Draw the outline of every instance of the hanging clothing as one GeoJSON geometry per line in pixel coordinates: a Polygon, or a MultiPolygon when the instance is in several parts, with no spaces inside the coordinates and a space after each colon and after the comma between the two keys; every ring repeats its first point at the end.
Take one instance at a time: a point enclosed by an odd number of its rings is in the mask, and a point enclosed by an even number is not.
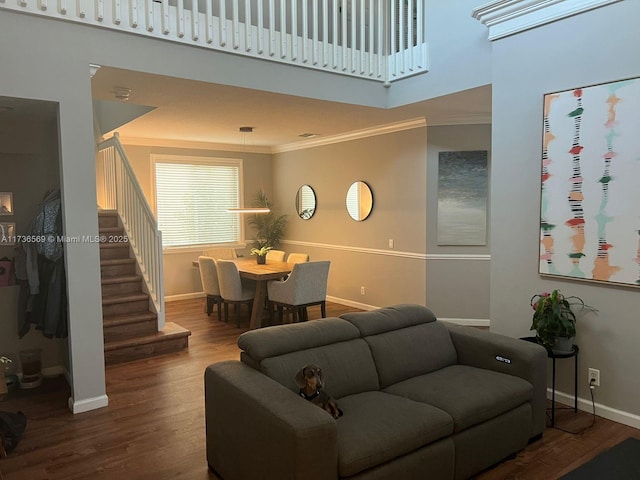
{"type": "Polygon", "coordinates": [[[19,297],[18,332],[20,339],[29,331],[32,324],[47,337],[66,337],[68,332],[66,279],[64,261],[64,245],[60,239],[63,235],[62,228],[61,201],[60,191],[56,190],[45,197],[27,231],[26,235],[43,240],[36,242],[24,242],[20,244],[20,251],[16,257],[16,276],[21,286],[19,297]]]}

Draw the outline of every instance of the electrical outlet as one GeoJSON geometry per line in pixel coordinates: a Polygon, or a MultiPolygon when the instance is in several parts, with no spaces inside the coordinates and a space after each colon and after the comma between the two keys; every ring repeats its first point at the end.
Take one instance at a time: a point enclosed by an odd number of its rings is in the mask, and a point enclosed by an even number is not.
{"type": "Polygon", "coordinates": [[[394,241],[393,239],[389,239],[388,241],[388,245],[390,249],[393,249],[394,247],[394,241]]]}
{"type": "Polygon", "coordinates": [[[360,293],[361,295],[365,295],[365,287],[363,286],[361,286],[360,293]]]}
{"type": "Polygon", "coordinates": [[[596,387],[600,386],[600,369],[590,368],[588,370],[588,383],[590,386],[592,385],[596,387]],[[593,380],[593,385],[592,383],[593,380]]]}

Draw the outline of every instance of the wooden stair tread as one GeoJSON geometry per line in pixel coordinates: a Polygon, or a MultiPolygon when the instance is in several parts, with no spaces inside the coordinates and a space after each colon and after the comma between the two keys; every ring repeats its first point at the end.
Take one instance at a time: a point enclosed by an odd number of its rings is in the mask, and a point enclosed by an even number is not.
{"type": "Polygon", "coordinates": [[[109,316],[103,317],[103,327],[110,327],[152,320],[156,319],[157,315],[150,311],[145,312],[141,312],[109,316]]]}
{"type": "Polygon", "coordinates": [[[102,279],[102,285],[106,285],[122,283],[134,282],[138,282],[142,281],[142,275],[119,275],[109,276],[102,279]]]}
{"type": "Polygon", "coordinates": [[[105,259],[100,261],[100,265],[103,266],[109,266],[125,264],[135,264],[137,259],[133,258],[116,258],[114,259],[105,259]]]}
{"type": "Polygon", "coordinates": [[[99,245],[101,249],[126,248],[129,249],[129,243],[127,242],[101,242],[99,245]]]}
{"type": "Polygon", "coordinates": [[[187,349],[191,332],[171,322],[166,323],[162,331],[158,331],[158,315],[150,309],[150,296],[143,291],[144,279],[138,272],[136,259],[131,257],[130,242],[117,242],[122,235],[124,241],[124,228],[116,210],[99,210],[99,232],[106,240],[99,244],[101,273],[105,364],[110,365],[148,358],[154,356],[178,352],[187,349]],[[114,236],[113,242],[108,236],[114,236]]]}
{"type": "Polygon", "coordinates": [[[125,294],[117,295],[103,296],[102,301],[103,306],[106,305],[110,305],[122,303],[136,302],[137,301],[147,300],[149,296],[145,293],[138,293],[134,294],[125,294]]]}
{"type": "Polygon", "coordinates": [[[112,342],[106,342],[104,346],[105,352],[131,347],[153,343],[167,341],[179,338],[189,337],[192,332],[172,322],[167,322],[162,330],[153,334],[129,339],[112,342]]]}

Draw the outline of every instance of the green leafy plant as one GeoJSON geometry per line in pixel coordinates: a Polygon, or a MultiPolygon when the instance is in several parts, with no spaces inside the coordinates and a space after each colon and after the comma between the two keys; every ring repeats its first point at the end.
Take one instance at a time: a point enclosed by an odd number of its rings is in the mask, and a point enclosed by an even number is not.
{"type": "Polygon", "coordinates": [[[249,225],[255,229],[255,237],[253,243],[254,249],[260,249],[266,247],[273,248],[277,248],[284,235],[288,219],[288,215],[279,215],[273,212],[273,205],[263,190],[259,190],[255,195],[252,201],[252,207],[266,207],[270,209],[269,213],[254,214],[248,217],[247,221],[249,225]]]}
{"type": "Polygon", "coordinates": [[[249,251],[251,255],[261,256],[265,256],[272,248],[270,247],[264,246],[260,248],[253,248],[249,251]]]}
{"type": "Polygon", "coordinates": [[[576,332],[576,314],[573,309],[578,309],[578,313],[585,310],[596,312],[596,309],[584,303],[582,299],[576,296],[564,296],[557,288],[551,292],[547,292],[533,295],[530,301],[530,303],[534,311],[532,324],[530,329],[536,331],[539,342],[550,349],[554,346],[558,338],[565,337],[569,338],[575,336],[576,332]]]}

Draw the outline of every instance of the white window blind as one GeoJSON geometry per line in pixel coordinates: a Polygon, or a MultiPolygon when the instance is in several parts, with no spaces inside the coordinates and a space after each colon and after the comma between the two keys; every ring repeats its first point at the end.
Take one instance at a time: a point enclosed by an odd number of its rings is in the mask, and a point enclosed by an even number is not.
{"type": "Polygon", "coordinates": [[[238,207],[240,195],[240,162],[201,163],[187,161],[183,162],[156,160],[155,166],[156,184],[156,209],[159,228],[162,232],[164,247],[171,247],[228,243],[239,243],[241,234],[238,215],[226,212],[228,208],[238,207]]]}

